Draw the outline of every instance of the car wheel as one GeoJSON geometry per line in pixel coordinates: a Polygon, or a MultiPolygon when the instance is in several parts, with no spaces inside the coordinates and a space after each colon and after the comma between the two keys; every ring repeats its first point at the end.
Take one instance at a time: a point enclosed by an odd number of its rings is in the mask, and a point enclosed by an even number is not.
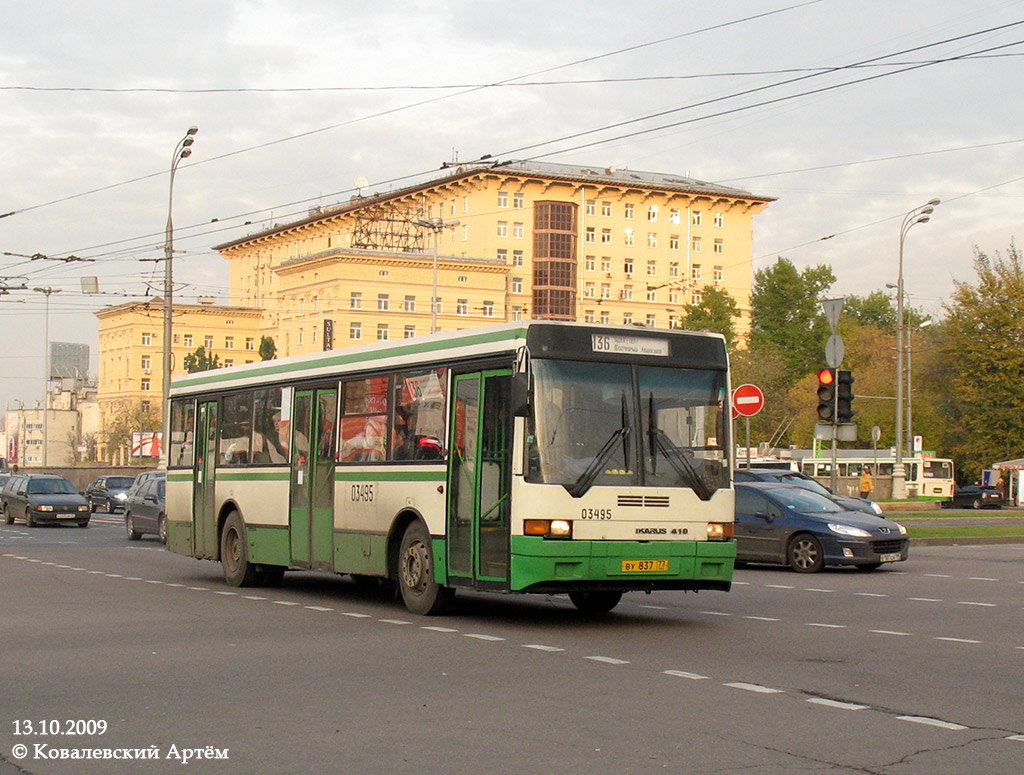
{"type": "Polygon", "coordinates": [[[6,525],[10,525],[14,523],[14,517],[7,505],[4,505],[3,510],[4,517],[6,525]]]}
{"type": "Polygon", "coordinates": [[[253,586],[258,583],[260,574],[256,565],[249,562],[247,552],[247,541],[244,523],[237,511],[232,511],[228,516],[223,526],[221,535],[220,554],[225,580],[230,586],[241,587],[253,586]]]}
{"type": "Polygon", "coordinates": [[[621,601],[622,592],[604,591],[590,591],[588,592],[569,592],[569,597],[574,606],[583,613],[592,614],[602,614],[610,612],[621,601]]]}
{"type": "Polygon", "coordinates": [[[160,515],[158,522],[158,534],[160,542],[165,545],[167,544],[167,523],[165,515],[160,515]]]}
{"type": "Polygon", "coordinates": [[[86,520],[80,521],[76,524],[80,528],[87,528],[89,524],[89,520],[87,518],[86,520]]]}
{"type": "Polygon", "coordinates": [[[980,499],[976,498],[971,502],[971,508],[979,511],[982,507],[982,503],[980,499]]]}
{"type": "Polygon", "coordinates": [[[97,509],[98,508],[96,503],[90,500],[89,505],[91,514],[92,513],[96,513],[97,509]]]}
{"type": "Polygon", "coordinates": [[[824,553],[820,541],[812,535],[806,534],[794,536],[787,549],[787,559],[790,566],[795,572],[808,573],[818,572],[824,568],[824,553]]]}
{"type": "Polygon", "coordinates": [[[29,510],[26,508],[25,517],[25,522],[27,527],[35,527],[36,524],[29,510]]]}
{"type": "Polygon", "coordinates": [[[438,584],[434,576],[435,567],[431,539],[424,525],[419,521],[409,524],[403,536],[398,557],[397,579],[399,588],[404,604],[411,613],[423,615],[435,615],[443,613],[454,596],[454,590],[438,584]]]}
{"type": "Polygon", "coordinates": [[[138,541],[142,537],[142,533],[135,530],[134,525],[134,517],[130,513],[126,515],[125,522],[127,537],[133,541],[138,541]]]}

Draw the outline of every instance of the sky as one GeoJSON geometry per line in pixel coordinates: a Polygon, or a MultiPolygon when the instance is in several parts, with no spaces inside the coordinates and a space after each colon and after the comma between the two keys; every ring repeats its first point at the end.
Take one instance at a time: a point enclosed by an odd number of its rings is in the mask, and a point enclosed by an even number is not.
{"type": "Polygon", "coordinates": [[[680,174],[777,199],[753,220],[754,272],[785,256],[799,268],[827,263],[837,278],[829,296],[864,295],[896,283],[903,216],[935,197],[942,200],[928,222],[913,226],[904,239],[904,278],[909,305],[939,317],[957,282],[974,282],[974,250],[1003,254],[1024,228],[1024,99],[1024,1],[914,2],[867,0],[755,0],[695,4],[666,0],[516,0],[398,0],[377,5],[340,0],[180,1],[168,5],[115,0],[7,2],[0,29],[0,290],[0,327],[0,407],[34,406],[43,393],[47,316],[50,341],[88,343],[97,362],[98,309],[162,293],[169,171],[176,145],[191,125],[199,128],[191,156],[178,166],[173,194],[175,299],[190,303],[205,295],[227,304],[227,264],[211,247],[305,214],[312,207],[346,201],[365,178],[364,195],[399,188],[453,160],[524,159],[680,174]],[[100,294],[84,294],[82,279],[97,277],[100,294]]]}

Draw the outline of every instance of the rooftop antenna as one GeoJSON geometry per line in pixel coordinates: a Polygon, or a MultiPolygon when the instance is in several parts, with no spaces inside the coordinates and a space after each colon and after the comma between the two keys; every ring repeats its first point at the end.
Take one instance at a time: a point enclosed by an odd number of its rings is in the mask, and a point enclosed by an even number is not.
{"type": "Polygon", "coordinates": [[[360,174],[359,174],[354,177],[354,182],[357,188],[357,196],[362,197],[362,189],[366,188],[369,183],[366,177],[360,174]]]}

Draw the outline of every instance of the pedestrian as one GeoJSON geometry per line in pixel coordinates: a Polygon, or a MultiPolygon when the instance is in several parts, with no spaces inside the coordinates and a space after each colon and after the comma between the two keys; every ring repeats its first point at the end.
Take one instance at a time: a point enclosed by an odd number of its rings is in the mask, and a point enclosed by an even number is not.
{"type": "Polygon", "coordinates": [[[868,499],[873,489],[873,481],[869,470],[865,468],[860,479],[859,487],[860,491],[860,498],[868,499]]]}

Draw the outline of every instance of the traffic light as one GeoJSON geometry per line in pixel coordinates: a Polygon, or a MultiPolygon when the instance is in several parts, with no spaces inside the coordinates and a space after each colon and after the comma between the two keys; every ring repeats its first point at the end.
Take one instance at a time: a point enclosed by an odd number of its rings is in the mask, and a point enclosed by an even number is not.
{"type": "Polygon", "coordinates": [[[817,410],[819,419],[830,423],[834,421],[835,414],[836,380],[836,373],[834,369],[825,368],[818,371],[818,386],[817,390],[818,404],[817,410]]]}
{"type": "Polygon", "coordinates": [[[854,396],[852,385],[854,381],[854,378],[851,371],[841,370],[836,373],[838,396],[836,414],[838,423],[847,423],[851,421],[855,413],[852,408],[852,403],[854,396]]]}

